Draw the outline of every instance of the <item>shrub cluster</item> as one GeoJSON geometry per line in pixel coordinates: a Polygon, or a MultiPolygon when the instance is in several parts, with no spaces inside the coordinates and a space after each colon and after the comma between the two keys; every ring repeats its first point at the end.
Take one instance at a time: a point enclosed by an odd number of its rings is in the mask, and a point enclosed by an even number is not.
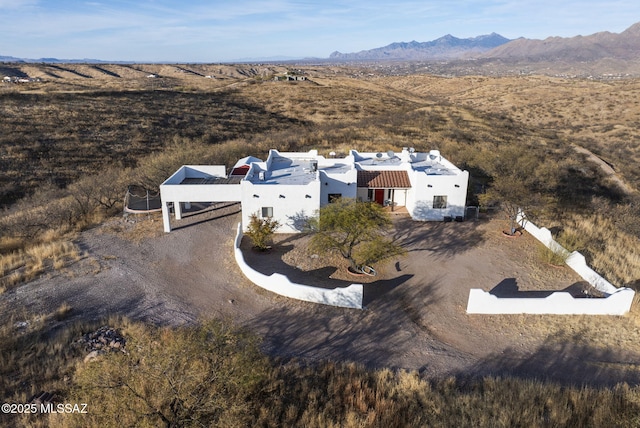
{"type": "Polygon", "coordinates": [[[221,321],[205,321],[195,327],[159,328],[112,318],[108,323],[126,338],[125,352],[111,352],[90,360],[85,358],[83,348],[74,345],[84,334],[95,330],[97,325],[73,324],[62,332],[46,335],[41,321],[17,332],[11,325],[0,330],[0,391],[7,402],[24,402],[43,391],[53,394],[54,402],[88,403],[88,414],[26,415],[0,415],[0,424],[15,426],[106,427],[113,426],[247,426],[273,427],[288,426],[325,427],[524,426],[636,426],[640,421],[640,388],[621,384],[611,389],[566,386],[533,380],[503,377],[427,379],[414,371],[366,368],[353,363],[282,361],[268,359],[260,353],[256,337],[221,321]]]}

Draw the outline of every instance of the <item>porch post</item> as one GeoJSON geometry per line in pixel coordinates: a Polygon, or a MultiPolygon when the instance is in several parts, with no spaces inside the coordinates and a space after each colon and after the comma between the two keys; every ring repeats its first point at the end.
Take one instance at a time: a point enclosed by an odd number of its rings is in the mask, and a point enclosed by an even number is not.
{"type": "Polygon", "coordinates": [[[181,220],[182,218],[182,214],[181,203],[177,201],[174,202],[174,206],[175,216],[176,220],[181,220]]]}
{"type": "Polygon", "coordinates": [[[162,209],[162,213],[163,221],[164,232],[168,233],[171,232],[170,216],[168,206],[168,202],[163,201],[161,205],[162,209]]]}

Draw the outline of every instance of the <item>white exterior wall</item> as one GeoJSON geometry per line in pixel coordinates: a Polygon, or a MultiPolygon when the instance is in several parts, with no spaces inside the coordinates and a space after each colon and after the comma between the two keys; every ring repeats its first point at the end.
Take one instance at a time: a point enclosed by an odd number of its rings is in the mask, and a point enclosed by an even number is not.
{"type": "Polygon", "coordinates": [[[427,175],[422,172],[416,171],[411,171],[410,176],[412,184],[412,188],[407,191],[407,209],[414,220],[427,221],[442,221],[445,216],[453,217],[465,215],[465,209],[469,174],[466,170],[454,175],[427,175]],[[447,207],[443,209],[433,209],[433,202],[434,196],[447,196],[447,207]]]}
{"type": "Polygon", "coordinates": [[[280,153],[272,148],[266,161],[252,161],[248,174],[239,185],[181,184],[185,178],[195,178],[226,177],[224,165],[183,166],[160,186],[165,232],[170,231],[168,202],[174,204],[176,220],[181,218],[181,203],[198,202],[238,201],[242,202],[242,223],[246,229],[251,213],[261,213],[262,207],[272,207],[274,216],[282,224],[277,233],[299,232],[302,217],[314,216],[319,208],[328,203],[330,194],[339,194],[343,197],[368,200],[368,189],[357,189],[357,169],[376,171],[407,171],[413,188],[386,190],[385,200],[391,199],[396,206],[405,206],[413,219],[441,221],[446,217],[464,216],[469,175],[467,171],[461,171],[435,151],[425,154],[412,154],[407,150],[393,156],[372,153],[360,155],[353,151],[343,159],[326,159],[313,150],[306,153],[280,153]],[[282,181],[277,178],[270,181],[271,172],[287,170],[282,158],[302,162],[315,161],[318,169],[314,176],[299,178],[282,176],[282,181]],[[442,174],[427,175],[422,169],[414,170],[412,162],[424,162],[428,155],[438,163],[438,171],[449,171],[442,174]],[[447,207],[443,209],[433,209],[433,198],[437,195],[447,196],[447,207]],[[258,181],[261,171],[267,177],[266,182],[258,181]],[[313,180],[306,184],[307,178],[313,180]]]}
{"type": "Polygon", "coordinates": [[[558,254],[567,257],[566,264],[594,287],[605,294],[606,298],[574,298],[567,292],[556,292],[545,298],[501,298],[479,289],[471,289],[468,301],[467,312],[481,314],[515,314],[519,313],[536,314],[556,314],[615,315],[623,315],[629,312],[635,296],[635,291],[629,288],[617,288],[603,278],[587,265],[584,256],[576,251],[571,253],[554,240],[550,231],[545,228],[540,228],[526,219],[525,215],[521,210],[517,219],[518,223],[549,249],[558,254]]]}
{"type": "Polygon", "coordinates": [[[306,185],[259,184],[246,180],[242,180],[240,192],[242,205],[242,222],[244,232],[249,224],[251,214],[257,213],[261,217],[262,207],[273,207],[273,217],[282,224],[276,233],[292,233],[299,232],[301,225],[300,221],[304,217],[310,217],[314,216],[320,205],[321,194],[320,189],[320,181],[314,181],[306,185]]]}
{"type": "Polygon", "coordinates": [[[320,206],[326,205],[329,201],[329,194],[340,194],[345,198],[356,198],[357,194],[357,170],[354,168],[345,173],[331,174],[321,170],[319,172],[319,177],[321,184],[321,190],[320,206]]]}

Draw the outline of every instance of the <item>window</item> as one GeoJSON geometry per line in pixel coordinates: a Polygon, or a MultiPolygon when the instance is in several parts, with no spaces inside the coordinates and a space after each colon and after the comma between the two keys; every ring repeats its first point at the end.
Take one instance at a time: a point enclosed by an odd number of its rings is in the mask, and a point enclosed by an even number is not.
{"type": "Polygon", "coordinates": [[[336,201],[342,197],[342,194],[338,193],[333,193],[335,194],[328,194],[328,202],[331,203],[335,202],[336,201]]]}
{"type": "Polygon", "coordinates": [[[445,195],[435,195],[433,201],[433,209],[443,209],[447,208],[447,196],[445,195]]]}
{"type": "Polygon", "coordinates": [[[269,218],[273,217],[273,207],[262,207],[262,217],[265,218],[269,218]]]}

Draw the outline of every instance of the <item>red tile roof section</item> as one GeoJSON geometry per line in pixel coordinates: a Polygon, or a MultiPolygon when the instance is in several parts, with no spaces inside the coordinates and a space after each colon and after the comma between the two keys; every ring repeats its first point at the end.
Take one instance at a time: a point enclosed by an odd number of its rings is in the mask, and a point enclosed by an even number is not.
{"type": "Polygon", "coordinates": [[[357,177],[358,187],[377,188],[411,188],[411,183],[406,171],[358,171],[357,177]]]}

